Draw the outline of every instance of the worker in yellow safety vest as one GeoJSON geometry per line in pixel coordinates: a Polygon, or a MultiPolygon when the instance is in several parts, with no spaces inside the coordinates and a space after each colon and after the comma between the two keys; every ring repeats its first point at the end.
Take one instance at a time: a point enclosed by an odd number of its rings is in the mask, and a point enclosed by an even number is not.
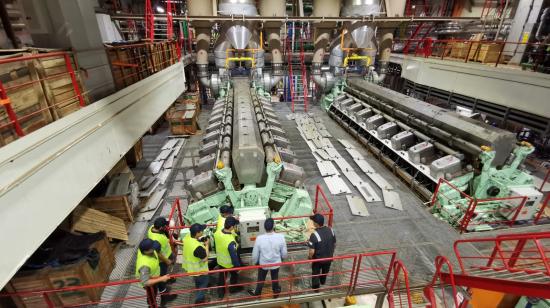
{"type": "MultiPolygon", "coordinates": [[[[217,222],[216,231],[221,230],[223,230],[225,220],[229,217],[234,217],[238,220],[238,219],[239,218],[234,216],[234,207],[230,205],[224,205],[220,207],[220,214],[218,215],[217,222]]],[[[237,228],[238,227],[234,227],[232,234],[234,238],[237,245],[237,253],[239,257],[239,262],[241,266],[245,266],[246,265],[241,258],[241,247],[239,246],[240,240],[240,234],[237,228]]]]}
{"type": "MultiPolygon", "coordinates": [[[[216,252],[217,264],[220,269],[229,269],[241,266],[237,250],[237,244],[233,232],[236,226],[240,222],[234,217],[230,216],[225,219],[224,228],[216,231],[214,235],[216,252]]],[[[233,271],[221,272],[219,273],[217,290],[219,298],[223,298],[225,294],[225,285],[227,276],[230,276],[229,289],[229,293],[240,292],[244,288],[241,286],[231,286],[238,283],[238,271],[234,270],[233,271]]]]}
{"type": "MultiPolygon", "coordinates": [[[[173,253],[169,238],[168,229],[169,224],[165,217],[158,217],[154,222],[154,223],[148,230],[147,237],[152,240],[156,241],[161,245],[160,251],[158,255],[160,263],[160,275],[164,275],[168,274],[168,267],[175,262],[176,254],[173,253]]],[[[166,283],[162,282],[158,284],[159,293],[162,293],[166,291],[166,283]]],[[[180,245],[183,244],[179,241],[175,241],[173,242],[180,245]]],[[[168,281],[171,282],[175,282],[175,278],[168,281]]]]}
{"type": "MultiPolygon", "coordinates": [[[[190,274],[199,273],[199,274],[192,275],[196,289],[204,289],[208,287],[209,278],[208,273],[209,268],[208,267],[209,242],[208,238],[203,238],[203,232],[206,227],[205,225],[197,224],[193,224],[190,228],[190,234],[184,237],[183,244],[183,261],[182,266],[185,271],[190,274]]],[[[197,290],[195,298],[195,304],[204,303],[206,300],[205,296],[206,290],[197,290]]]]}
{"type": "MultiPolygon", "coordinates": [[[[135,277],[140,280],[141,284],[146,290],[148,303],[149,307],[156,307],[156,297],[159,291],[158,286],[160,283],[164,283],[171,278],[167,275],[161,275],[158,253],[160,249],[160,245],[159,243],[148,238],[141,240],[138,249],[135,270],[135,277]]],[[[167,294],[167,289],[163,292],[161,292],[161,306],[164,306],[166,302],[174,299],[178,296],[174,294],[167,294]]]]}
{"type": "MultiPolygon", "coordinates": [[[[234,213],[234,209],[232,206],[228,205],[224,205],[220,207],[220,212],[218,216],[217,221],[216,231],[223,230],[225,221],[227,217],[233,217],[234,213]]],[[[236,237],[237,236],[236,231],[235,229],[233,233],[236,237]]]]}

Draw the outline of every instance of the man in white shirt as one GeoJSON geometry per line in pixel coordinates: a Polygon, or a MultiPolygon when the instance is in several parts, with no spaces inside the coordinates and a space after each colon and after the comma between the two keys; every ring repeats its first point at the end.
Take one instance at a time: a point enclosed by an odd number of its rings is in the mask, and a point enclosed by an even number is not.
{"type": "MultiPolygon", "coordinates": [[[[266,233],[257,237],[254,246],[252,255],[253,265],[265,265],[281,263],[283,259],[287,257],[287,248],[284,235],[275,233],[274,230],[274,221],[271,217],[265,220],[264,226],[266,233]]],[[[257,296],[261,295],[264,283],[268,272],[271,274],[272,288],[275,298],[282,291],[278,280],[279,266],[267,266],[258,269],[258,282],[255,290],[251,289],[247,292],[253,296],[257,296]]]]}

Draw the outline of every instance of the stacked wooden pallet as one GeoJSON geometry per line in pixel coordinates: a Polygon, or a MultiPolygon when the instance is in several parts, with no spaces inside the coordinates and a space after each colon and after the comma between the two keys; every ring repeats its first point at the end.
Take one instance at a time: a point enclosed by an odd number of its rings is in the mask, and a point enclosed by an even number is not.
{"type": "Polygon", "coordinates": [[[124,241],[128,240],[128,234],[126,226],[122,219],[79,204],[72,214],[72,230],[87,233],[93,233],[101,231],[106,231],[107,237],[124,241]]]}
{"type": "Polygon", "coordinates": [[[95,198],[91,199],[91,207],[94,209],[121,219],[126,222],[130,223],[134,221],[133,217],[133,213],[127,195],[119,195],[117,196],[107,196],[95,198]]]}
{"type": "MultiPolygon", "coordinates": [[[[59,55],[52,57],[26,60],[27,55],[46,54],[52,50],[28,49],[22,52],[20,51],[0,57],[4,59],[9,58],[18,60],[0,65],[0,80],[5,90],[11,106],[22,129],[23,134],[28,134],[79,109],[81,104],[80,99],[77,95],[63,55],[59,55]]],[[[0,108],[0,146],[5,145],[19,138],[12,121],[9,116],[6,108],[0,108]]],[[[79,77],[75,59],[71,55],[69,59],[78,85],[77,89],[80,93],[84,104],[88,104],[88,99],[79,77]]]]}

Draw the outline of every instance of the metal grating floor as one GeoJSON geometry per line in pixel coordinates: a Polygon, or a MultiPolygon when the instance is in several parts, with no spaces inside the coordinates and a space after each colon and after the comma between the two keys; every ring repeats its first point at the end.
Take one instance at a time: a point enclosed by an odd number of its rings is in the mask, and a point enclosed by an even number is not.
{"type": "MultiPolygon", "coordinates": [[[[335,210],[334,227],[337,238],[337,255],[391,249],[397,249],[399,257],[408,268],[411,278],[411,286],[423,286],[431,279],[435,270],[433,263],[437,255],[453,256],[452,245],[454,241],[463,237],[446,223],[438,220],[429,213],[417,196],[379,161],[317,106],[310,106],[310,113],[322,120],[331,135],[331,141],[340,154],[354,167],[360,170],[345,149],[336,139],[345,139],[351,142],[378,173],[394,186],[399,193],[403,204],[403,211],[386,208],[382,202],[367,204],[370,217],[352,216],[345,195],[334,196],[330,194],[317,167],[315,159],[297,130],[295,121],[287,119],[286,115],[291,112],[288,103],[272,103],[287,137],[291,142],[291,148],[296,154],[299,164],[305,171],[305,186],[313,200],[315,196],[315,188],[318,183],[322,186],[335,210]]],[[[188,195],[185,189],[185,181],[194,176],[193,166],[199,161],[199,153],[201,134],[188,138],[174,165],[173,170],[166,183],[165,205],[156,213],[152,220],[160,215],[167,216],[172,202],[179,196],[185,211],[188,195]]],[[[131,229],[130,239],[127,244],[117,251],[117,265],[111,276],[111,280],[133,278],[136,246],[143,237],[149,223],[135,223],[131,229]]],[[[169,128],[165,125],[154,135],[148,135],[143,138],[144,158],[133,171],[139,180],[148,165],[156,156],[169,135],[169,128]]],[[[118,297],[143,295],[143,290],[137,286],[127,287],[108,287],[103,294],[103,300],[118,297]]],[[[109,304],[109,307],[145,307],[144,299],[137,299],[122,305],[109,304]]],[[[180,279],[171,287],[177,291],[192,286],[190,279],[180,279]]],[[[207,123],[210,112],[207,106],[199,115],[199,125],[204,128],[207,123]]],[[[191,302],[191,296],[182,294],[171,304],[187,304],[191,302]]],[[[305,258],[305,252],[293,252],[291,260],[299,260],[305,258]]],[[[360,195],[355,187],[344,178],[354,195],[360,195]]],[[[254,277],[243,276],[241,281],[253,281],[254,277]]],[[[173,267],[174,272],[182,272],[179,264],[173,267]]],[[[370,181],[362,172],[358,172],[365,181],[370,181]]],[[[309,267],[303,269],[305,273],[310,273],[309,267]]],[[[489,233],[468,236],[487,236],[489,233]]],[[[471,253],[475,253],[475,248],[471,246],[471,253]]],[[[269,286],[265,286],[264,293],[269,290],[269,286]]],[[[304,280],[304,288],[309,283],[304,280]]],[[[377,189],[376,185],[371,182],[372,186],[377,189]]],[[[216,298],[214,293],[211,298],[216,298]]]]}

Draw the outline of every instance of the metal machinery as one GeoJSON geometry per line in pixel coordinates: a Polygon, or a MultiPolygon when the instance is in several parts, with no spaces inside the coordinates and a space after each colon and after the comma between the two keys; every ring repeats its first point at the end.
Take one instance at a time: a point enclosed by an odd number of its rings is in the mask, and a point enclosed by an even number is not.
{"type": "MultiPolygon", "coordinates": [[[[235,213],[240,219],[241,246],[245,248],[252,247],[256,236],[263,231],[263,221],[268,217],[278,218],[302,216],[306,217],[312,213],[312,202],[307,192],[301,188],[303,181],[304,170],[295,164],[295,154],[288,149],[289,143],[273,110],[269,99],[262,95],[257,94],[257,89],[252,86],[249,78],[231,78],[225,87],[228,95],[219,99],[215,102],[200,152],[201,159],[198,164],[198,173],[189,183],[190,190],[195,201],[189,205],[184,217],[186,224],[199,223],[205,224],[216,222],[219,212],[219,206],[230,203],[235,209],[235,213]]],[[[305,235],[307,218],[279,219],[275,229],[285,234],[288,242],[302,242],[306,240],[305,235]]]]}
{"type": "Polygon", "coordinates": [[[519,168],[526,157],[535,150],[529,143],[516,144],[516,139],[514,134],[459,115],[453,111],[444,109],[377,85],[360,78],[354,79],[349,78],[345,86],[338,87],[333,91],[328,111],[330,116],[346,129],[373,152],[420,194],[427,199],[431,197],[440,179],[445,179],[450,185],[440,185],[440,190],[436,195],[440,206],[431,208],[434,215],[455,225],[459,224],[467,213],[472,199],[484,199],[483,203],[478,203],[473,213],[468,213],[475,224],[467,231],[491,229],[491,223],[502,220],[527,220],[532,219],[543,196],[534,186],[532,177],[519,168]],[[516,211],[519,199],[525,199],[522,209],[516,211]]]}

